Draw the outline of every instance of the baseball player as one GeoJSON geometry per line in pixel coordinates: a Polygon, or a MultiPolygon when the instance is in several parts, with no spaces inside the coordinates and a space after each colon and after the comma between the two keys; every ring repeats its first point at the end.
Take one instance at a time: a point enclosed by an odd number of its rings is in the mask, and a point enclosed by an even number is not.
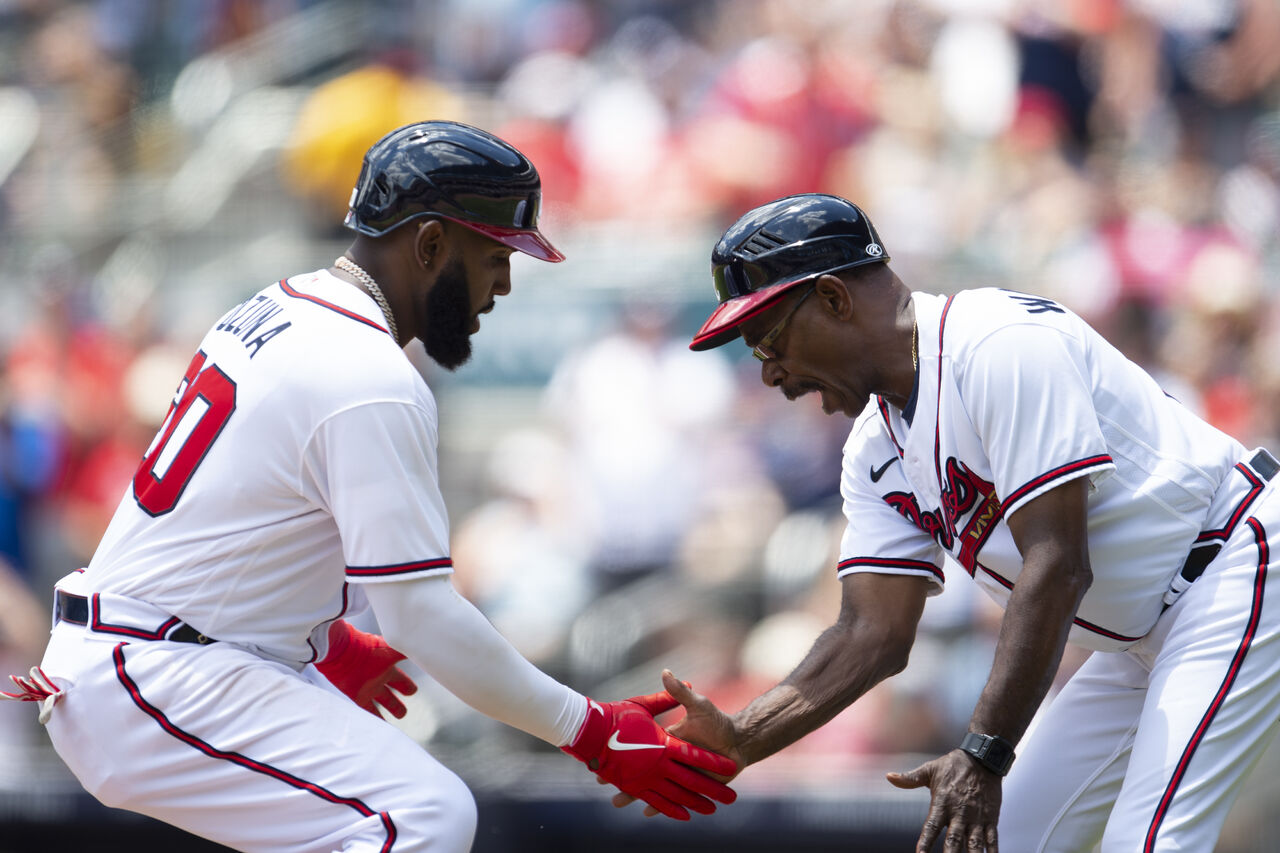
{"type": "Polygon", "coordinates": [[[511,289],[509,257],[515,250],[552,263],[563,257],[537,230],[541,183],[532,164],[515,148],[476,127],[428,121],[392,131],[367,152],[345,223],[359,235],[334,266],[274,283],[230,310],[209,330],[181,380],[169,411],[88,568],[64,577],[56,586],[54,625],[45,657],[11,696],[37,701],[52,744],[86,789],[106,804],[147,814],[233,848],[248,851],[468,851],[477,825],[475,804],[461,781],[378,714],[404,715],[399,695],[415,689],[396,664],[406,656],[476,709],[564,749],[602,777],[679,820],[733,800],[733,791],[699,771],[731,773],[733,762],[668,737],[652,716],[677,704],[665,693],[614,703],[596,703],[552,679],[521,657],[452,585],[448,522],[437,476],[437,410],[431,391],[400,348],[415,336],[446,369],[465,362],[482,314],[511,289]],[[384,636],[357,631],[344,618],[371,605],[384,636]]]}
{"type": "Polygon", "coordinates": [[[843,588],[841,614],[789,677],[729,717],[664,672],[667,688],[692,710],[671,732],[749,765],[822,725],[875,684],[905,668],[922,608],[949,577],[964,573],[1005,609],[993,664],[964,738],[952,752],[888,779],[901,788],[929,787],[932,803],[916,849],[926,851],[943,835],[945,850],[1086,853],[1100,842],[1103,853],[1211,850],[1231,804],[1276,728],[1280,690],[1280,611],[1266,589],[1277,560],[1269,539],[1280,527],[1275,458],[1265,450],[1249,450],[1193,415],[1074,314],[1050,299],[985,288],[943,297],[910,291],[888,266],[889,255],[863,211],[837,196],[811,194],[784,198],[754,209],[729,228],[712,253],[714,283],[720,304],[690,345],[698,351],[742,338],[760,360],[762,380],[791,399],[816,392],[825,411],[855,419],[843,458],[842,494],[847,522],[837,571],[843,588]],[[1018,744],[1046,694],[1067,641],[1096,651],[1049,706],[1028,742],[1018,744]]]}

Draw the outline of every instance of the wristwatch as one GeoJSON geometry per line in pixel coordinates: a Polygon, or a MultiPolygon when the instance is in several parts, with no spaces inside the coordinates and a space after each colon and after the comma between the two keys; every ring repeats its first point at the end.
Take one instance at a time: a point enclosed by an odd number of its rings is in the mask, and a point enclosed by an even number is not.
{"type": "Polygon", "coordinates": [[[1007,774],[1015,758],[1014,746],[1003,737],[969,732],[962,741],[960,748],[971,756],[987,769],[1001,777],[1007,774]]]}

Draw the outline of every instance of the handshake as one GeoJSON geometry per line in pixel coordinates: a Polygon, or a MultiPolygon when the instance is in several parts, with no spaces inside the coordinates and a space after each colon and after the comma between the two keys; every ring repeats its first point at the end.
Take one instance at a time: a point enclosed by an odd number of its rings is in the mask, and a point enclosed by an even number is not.
{"type": "MultiPolygon", "coordinates": [[[[730,805],[736,798],[736,792],[710,774],[726,778],[733,776],[739,768],[732,759],[693,745],[670,734],[655,720],[655,716],[683,704],[667,690],[658,693],[602,704],[589,699],[587,718],[574,741],[561,749],[589,766],[602,782],[614,785],[627,796],[615,797],[615,805],[623,805],[633,799],[643,800],[655,811],[678,820],[690,820],[690,810],[703,814],[712,814],[716,807],[712,800],[730,805]]],[[[671,689],[687,688],[665,672],[671,689]]]]}
{"type": "MultiPolygon", "coordinates": [[[[737,798],[735,792],[715,776],[728,780],[738,772],[738,764],[732,759],[694,745],[668,733],[654,717],[681,705],[720,722],[703,728],[704,735],[725,728],[728,719],[669,672],[663,672],[665,691],[604,704],[589,699],[586,719],[572,742],[561,750],[586,764],[602,783],[613,784],[623,793],[614,796],[614,805],[623,806],[639,798],[649,805],[648,814],[660,813],[678,820],[690,820],[689,810],[711,815],[716,807],[712,800],[729,805],[737,798]]],[[[330,625],[328,655],[315,666],[334,685],[366,711],[380,717],[379,706],[394,717],[403,717],[407,711],[399,696],[417,692],[416,684],[396,665],[406,657],[388,645],[381,636],[360,631],[341,619],[330,625]]]]}

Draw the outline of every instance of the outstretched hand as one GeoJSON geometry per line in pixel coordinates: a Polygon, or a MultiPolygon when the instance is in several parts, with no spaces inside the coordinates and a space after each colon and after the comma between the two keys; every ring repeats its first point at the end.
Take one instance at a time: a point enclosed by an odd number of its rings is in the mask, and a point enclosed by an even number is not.
{"type": "Polygon", "coordinates": [[[678,820],[690,820],[690,810],[708,815],[715,811],[715,801],[731,804],[737,796],[729,787],[718,780],[736,772],[736,764],[732,760],[673,737],[655,720],[656,716],[677,706],[678,702],[666,691],[615,702],[601,703],[589,699],[586,719],[573,742],[563,747],[563,751],[583,762],[604,782],[612,784],[632,797],[644,800],[656,811],[678,820]]]}
{"type": "Polygon", "coordinates": [[[1002,796],[1001,777],[982,767],[963,751],[957,749],[905,773],[889,773],[886,778],[894,786],[905,789],[928,787],[931,792],[930,808],[916,847],[917,853],[929,851],[939,835],[945,835],[944,853],[998,853],[997,825],[1002,796]]]}
{"type": "MultiPolygon", "coordinates": [[[[662,672],[663,686],[674,702],[670,707],[683,706],[686,713],[684,717],[667,728],[668,733],[690,743],[731,759],[736,765],[736,770],[730,775],[712,775],[721,781],[728,782],[744,768],[746,763],[738,747],[738,735],[731,718],[718,708],[706,697],[694,691],[689,684],[679,679],[667,669],[662,672]]],[[[612,798],[615,807],[625,807],[637,799],[621,791],[612,798]]],[[[645,814],[651,817],[661,813],[650,805],[645,807],[645,814]]]]}

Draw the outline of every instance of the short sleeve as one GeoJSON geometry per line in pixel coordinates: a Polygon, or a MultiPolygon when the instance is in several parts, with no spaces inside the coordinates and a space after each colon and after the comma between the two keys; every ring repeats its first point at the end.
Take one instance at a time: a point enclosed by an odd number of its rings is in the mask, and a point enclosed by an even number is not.
{"type": "Polygon", "coordinates": [[[439,486],[437,468],[437,430],[433,415],[416,404],[399,402],[374,402],[356,406],[333,415],[321,424],[304,451],[303,471],[338,526],[346,567],[346,578],[350,583],[395,580],[452,572],[447,513],[439,486]]]}
{"type": "Polygon", "coordinates": [[[879,485],[885,487],[884,493],[879,493],[868,480],[862,461],[864,456],[846,447],[841,484],[841,489],[846,526],[841,542],[837,572],[840,577],[859,572],[921,576],[933,581],[929,595],[940,594],[945,578],[942,568],[944,552],[931,537],[909,520],[913,507],[918,508],[901,474],[901,465],[894,464],[884,468],[879,485]]]}
{"type": "Polygon", "coordinates": [[[1000,497],[1002,514],[1007,517],[1033,498],[1081,475],[1099,479],[1114,471],[1114,464],[1101,431],[1092,391],[1084,344],[1056,328],[1031,324],[1003,326],[976,344],[963,364],[958,377],[962,402],[980,438],[991,466],[996,492],[1000,497]]]}

